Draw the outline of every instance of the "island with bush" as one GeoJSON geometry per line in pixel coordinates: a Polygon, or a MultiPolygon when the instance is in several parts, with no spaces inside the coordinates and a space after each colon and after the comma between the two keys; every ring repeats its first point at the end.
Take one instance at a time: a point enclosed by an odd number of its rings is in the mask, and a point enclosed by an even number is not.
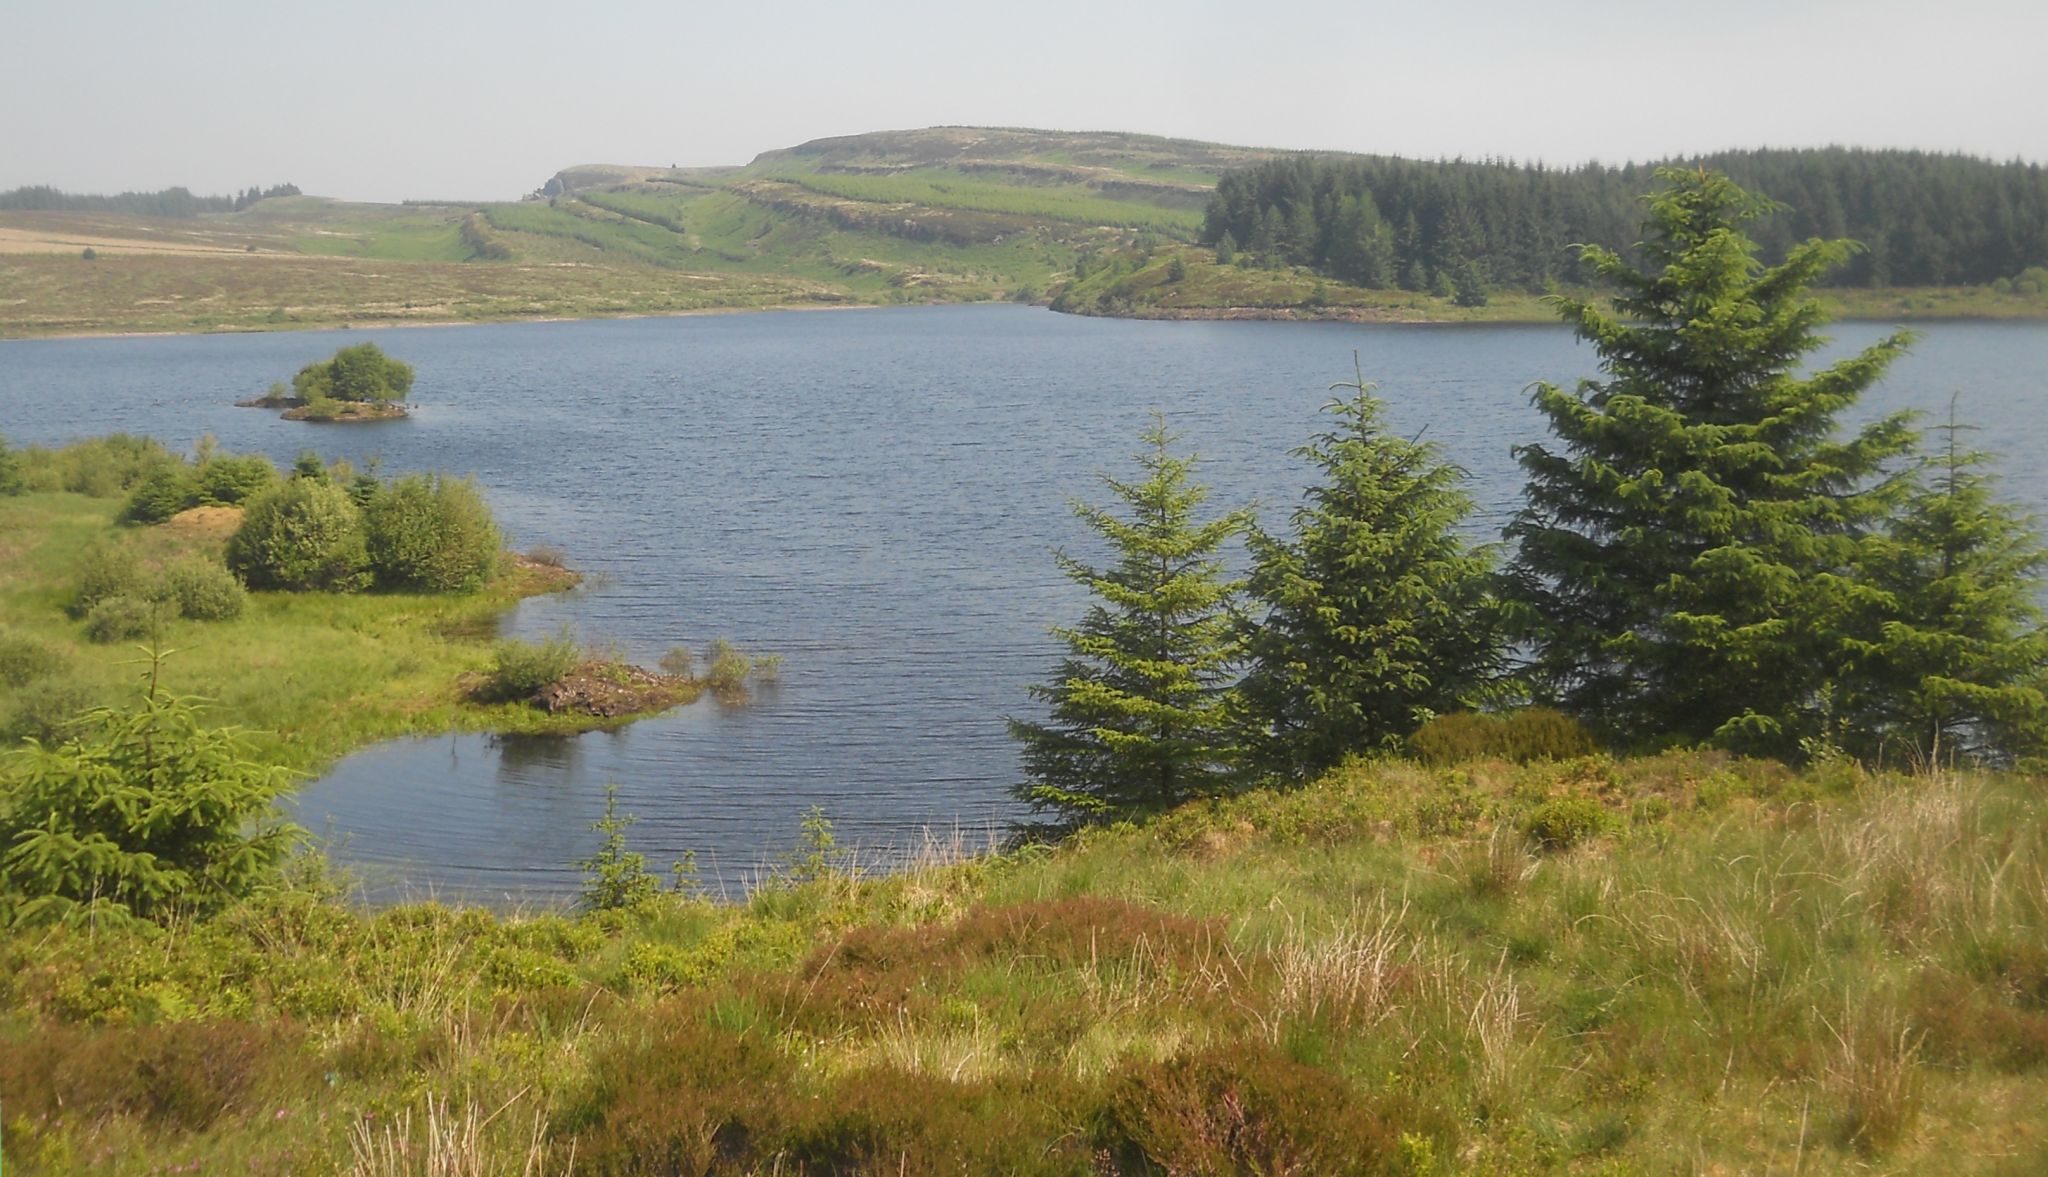
{"type": "Polygon", "coordinates": [[[416,376],[412,366],[387,355],[374,343],[365,343],[339,349],[330,359],[306,364],[295,376],[289,388],[281,382],[274,384],[261,396],[236,403],[241,407],[282,408],[284,419],[322,423],[353,423],[399,420],[410,415],[405,401],[416,376]]]}

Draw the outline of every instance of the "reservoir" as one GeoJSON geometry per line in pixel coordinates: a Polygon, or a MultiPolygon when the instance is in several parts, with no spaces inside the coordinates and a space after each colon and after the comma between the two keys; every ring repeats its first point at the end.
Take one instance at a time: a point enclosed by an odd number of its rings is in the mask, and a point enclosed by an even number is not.
{"type": "MultiPolygon", "coordinates": [[[[1469,473],[1477,535],[1495,538],[1519,499],[1513,447],[1546,439],[1527,387],[1593,375],[1593,355],[1563,327],[1144,322],[1070,317],[1021,306],[972,306],[268,334],[0,342],[0,428],[15,444],[51,444],[117,430],[151,435],[186,451],[208,432],[229,450],[263,452],[285,466],[304,447],[397,473],[428,469],[475,475],[516,547],[554,546],[591,579],[581,591],[527,602],[504,620],[505,633],[532,637],[564,626],[650,665],[670,648],[728,637],[745,650],[783,655],[781,681],[740,707],[705,701],[616,732],[553,740],[455,736],[394,742],[354,754],[295,798],[294,813],[379,895],[428,893],[498,903],[550,902],[575,893],[608,783],[617,783],[632,845],[657,869],[694,850],[706,885],[735,892],[796,838],[806,808],[822,807],[842,843],[876,864],[932,840],[980,848],[1022,812],[1007,796],[1020,768],[1004,719],[1034,714],[1027,686],[1045,679],[1059,650],[1046,629],[1076,621],[1088,598],[1054,568],[1055,546],[1088,560],[1101,554],[1069,503],[1110,501],[1100,475],[1128,476],[1139,433],[1156,407],[1196,454],[1216,512],[1253,504],[1267,529],[1281,529],[1312,473],[1289,452],[1316,430],[1333,382],[1352,380],[1354,351],[1401,433],[1423,435],[1469,473]],[[411,421],[322,428],[231,405],[340,347],[369,339],[417,368],[411,421]]],[[[2003,496],[2048,512],[2048,324],[1950,323],[1921,326],[1915,347],[1853,417],[1914,408],[1942,418],[1956,392],[1974,443],[2002,454],[2003,496]]],[[[1836,323],[1830,356],[1879,338],[1884,326],[1836,323]]]]}

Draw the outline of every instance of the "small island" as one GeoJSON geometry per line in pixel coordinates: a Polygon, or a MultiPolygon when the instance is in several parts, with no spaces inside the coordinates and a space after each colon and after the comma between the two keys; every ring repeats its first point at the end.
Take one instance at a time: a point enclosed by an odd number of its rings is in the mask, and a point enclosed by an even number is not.
{"type": "Polygon", "coordinates": [[[284,419],[325,423],[348,423],[399,420],[410,415],[404,402],[414,380],[414,371],[410,365],[386,355],[375,343],[365,343],[340,349],[328,360],[309,363],[296,374],[289,388],[281,382],[275,383],[260,397],[236,402],[239,407],[282,408],[284,419]]]}

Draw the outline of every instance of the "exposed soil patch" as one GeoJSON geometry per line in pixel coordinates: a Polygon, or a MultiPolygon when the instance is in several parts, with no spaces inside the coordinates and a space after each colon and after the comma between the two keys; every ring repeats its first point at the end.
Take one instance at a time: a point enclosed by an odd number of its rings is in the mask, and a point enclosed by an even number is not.
{"type": "Polygon", "coordinates": [[[541,689],[532,700],[537,707],[552,714],[571,713],[610,719],[663,710],[693,701],[701,692],[700,686],[689,678],[662,674],[627,664],[592,661],[583,663],[561,679],[541,689]]]}
{"type": "Polygon", "coordinates": [[[173,516],[161,525],[165,533],[182,539],[222,544],[240,527],[245,513],[243,507],[235,506],[206,505],[188,509],[173,516]]]}

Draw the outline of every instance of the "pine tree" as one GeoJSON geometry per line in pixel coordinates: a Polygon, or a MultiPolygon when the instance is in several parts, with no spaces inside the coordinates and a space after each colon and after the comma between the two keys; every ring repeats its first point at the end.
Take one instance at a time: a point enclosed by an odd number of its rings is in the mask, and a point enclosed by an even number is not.
{"type": "Polygon", "coordinates": [[[70,920],[122,920],[214,911],[275,881],[282,862],[302,833],[280,819],[275,803],[291,786],[291,773],[253,759],[239,730],[201,726],[196,702],[162,693],[155,686],[157,654],[152,653],[151,687],[138,706],[124,712],[101,708],[75,720],[61,744],[30,743],[0,764],[0,926],[70,920]]]}
{"type": "Polygon", "coordinates": [[[1540,691],[1623,742],[1711,739],[1761,752],[1788,752],[1815,733],[1852,656],[1841,622],[1860,606],[1852,573],[1858,533],[1882,522],[1901,487],[1881,475],[1912,441],[1905,414],[1888,417],[1842,440],[1835,421],[1907,346],[1902,333],[1814,373],[1798,374],[1794,366],[1821,344],[1822,311],[1804,290],[1852,251],[1848,242],[1807,241],[1776,267],[1763,268],[1741,226],[1773,208],[1715,172],[1664,169],[1665,191],[1652,197],[1643,252],[1652,269],[1640,274],[1609,250],[1588,247],[1582,260],[1619,289],[1609,312],[1577,299],[1560,300],[1563,316],[1597,350],[1605,377],[1570,391],[1539,383],[1533,398],[1563,446],[1528,445],[1516,451],[1528,477],[1527,503],[1507,532],[1520,547],[1512,570],[1537,654],[1531,669],[1540,691]]]}
{"type": "Polygon", "coordinates": [[[1069,822],[1120,817],[1223,791],[1232,782],[1236,759],[1231,683],[1238,652],[1229,607],[1238,585],[1226,579],[1216,550],[1246,525],[1241,512],[1198,523],[1195,516],[1208,491],[1190,480],[1194,459],[1169,452],[1176,439],[1160,417],[1142,437],[1147,448],[1137,458],[1144,479],[1135,483],[1104,479],[1129,516],[1076,502],[1075,513],[1117,553],[1113,566],[1099,569],[1059,552],[1055,557],[1062,571],[1097,597],[1079,627],[1053,630],[1068,649],[1051,684],[1031,689],[1050,709],[1046,723],[1011,721],[1011,733],[1022,743],[1029,781],[1015,791],[1036,809],[1069,822]]]}
{"type": "Polygon", "coordinates": [[[1878,635],[1870,649],[1865,671],[1843,703],[1861,751],[1891,752],[1933,763],[1954,754],[2004,761],[2048,749],[2048,634],[2037,599],[2048,557],[2026,517],[1992,497],[1993,480],[1983,469],[1989,455],[1962,448],[1958,434],[1972,427],[1957,423],[1953,403],[1941,446],[1894,524],[1865,545],[1862,574],[1878,593],[1878,635]]]}
{"type": "Polygon", "coordinates": [[[1391,749],[1433,714],[1466,706],[1499,668],[1502,648],[1491,588],[1491,560],[1457,533],[1473,506],[1459,485],[1464,472],[1441,461],[1436,446],[1388,433],[1362,371],[1357,382],[1331,386],[1357,394],[1326,406],[1335,424],[1294,453],[1318,466],[1324,477],[1292,515],[1290,538],[1276,538],[1254,527],[1248,538],[1254,562],[1248,592],[1266,611],[1246,638],[1251,665],[1242,687],[1256,763],[1268,771],[1300,779],[1325,771],[1355,753],[1391,749]]]}

